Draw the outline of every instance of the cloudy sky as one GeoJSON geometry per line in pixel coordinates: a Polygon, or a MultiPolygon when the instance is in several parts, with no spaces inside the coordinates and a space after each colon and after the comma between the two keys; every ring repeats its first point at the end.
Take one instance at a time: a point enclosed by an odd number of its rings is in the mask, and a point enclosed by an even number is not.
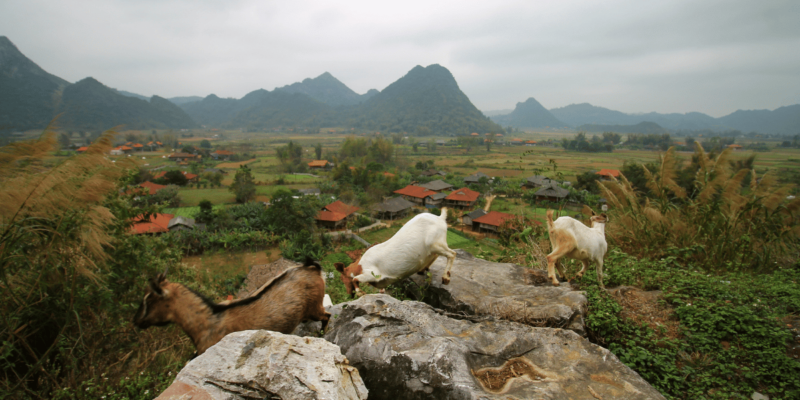
{"type": "Polygon", "coordinates": [[[652,2],[637,0],[573,1],[387,1],[131,0],[4,0],[0,2],[0,34],[8,37],[23,53],[47,71],[72,82],[91,76],[109,86],[145,95],[157,94],[164,97],[212,94],[238,98],[255,89],[274,89],[327,71],[358,93],[386,87],[417,65],[439,64],[449,69],[467,95],[480,110],[510,109],[532,96],[549,109],[584,102],[625,112],[703,112],[718,118],[739,109],[769,109],[800,103],[800,1],[689,0],[652,2]]]}

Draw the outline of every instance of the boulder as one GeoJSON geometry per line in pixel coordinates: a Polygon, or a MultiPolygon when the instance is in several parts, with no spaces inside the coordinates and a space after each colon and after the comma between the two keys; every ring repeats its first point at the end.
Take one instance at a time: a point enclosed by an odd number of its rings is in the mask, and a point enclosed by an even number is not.
{"type": "Polygon", "coordinates": [[[357,300],[335,305],[329,310],[335,315],[325,338],[339,346],[352,365],[359,369],[372,399],[664,399],[661,394],[607,350],[592,343],[571,330],[533,327],[488,316],[477,317],[437,310],[424,303],[413,301],[400,301],[386,295],[367,295],[357,300]]]}
{"type": "Polygon", "coordinates": [[[451,271],[451,281],[447,286],[441,283],[442,274],[446,266],[446,258],[440,256],[430,267],[431,279],[429,284],[427,276],[414,274],[411,278],[416,285],[412,286],[412,296],[435,307],[455,313],[465,313],[469,315],[488,315],[537,327],[553,327],[570,329],[585,337],[584,318],[587,308],[587,300],[584,292],[573,290],[569,283],[562,283],[557,287],[551,285],[547,279],[546,271],[527,268],[516,264],[490,262],[474,257],[464,250],[456,250],[457,256],[451,271]]]}
{"type": "Polygon", "coordinates": [[[261,330],[252,330],[232,333],[185,366],[177,376],[174,382],[157,398],[164,400],[191,399],[195,400],[208,399],[304,399],[367,399],[367,391],[357,369],[350,366],[338,347],[320,338],[304,338],[261,330]]]}

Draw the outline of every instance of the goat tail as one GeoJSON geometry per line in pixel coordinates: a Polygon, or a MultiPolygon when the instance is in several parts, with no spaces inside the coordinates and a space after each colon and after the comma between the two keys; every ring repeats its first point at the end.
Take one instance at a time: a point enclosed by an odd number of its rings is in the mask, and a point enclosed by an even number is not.
{"type": "Polygon", "coordinates": [[[316,261],[307,255],[303,264],[303,267],[312,266],[320,270],[322,269],[321,265],[316,261]]]}
{"type": "Polygon", "coordinates": [[[548,231],[552,232],[554,230],[553,215],[554,210],[549,209],[546,213],[546,217],[548,229],[548,231]]]}
{"type": "Polygon", "coordinates": [[[441,207],[440,219],[446,221],[447,215],[447,207],[443,207],[442,209],[441,207]]]}

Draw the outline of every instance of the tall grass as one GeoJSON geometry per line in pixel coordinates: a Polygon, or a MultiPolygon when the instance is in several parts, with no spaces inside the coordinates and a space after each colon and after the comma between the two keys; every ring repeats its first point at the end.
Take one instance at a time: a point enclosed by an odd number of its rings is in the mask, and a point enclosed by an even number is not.
{"type": "Polygon", "coordinates": [[[777,179],[768,173],[758,178],[754,170],[734,170],[729,159],[731,150],[727,149],[715,158],[706,153],[698,142],[694,156],[697,167],[692,190],[688,192],[676,183],[677,160],[674,148],[670,148],[661,159],[659,170],[651,172],[645,168],[649,196],[636,192],[624,175],[618,181],[602,182],[601,189],[611,208],[607,234],[609,240],[630,254],[651,258],[674,255],[697,266],[713,270],[722,268],[769,269],[797,247],[800,228],[797,223],[800,199],[787,199],[791,186],[777,185],[777,179]],[[744,184],[749,177],[749,185],[744,184]]]}

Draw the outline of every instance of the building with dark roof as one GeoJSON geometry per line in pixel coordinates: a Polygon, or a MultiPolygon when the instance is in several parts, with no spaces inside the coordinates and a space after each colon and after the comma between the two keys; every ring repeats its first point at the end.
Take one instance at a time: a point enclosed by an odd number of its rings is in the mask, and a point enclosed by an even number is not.
{"type": "Polygon", "coordinates": [[[536,200],[543,201],[559,202],[565,200],[569,193],[568,189],[561,188],[556,182],[552,181],[550,183],[544,186],[538,191],[535,194],[536,200]]]}
{"type": "Polygon", "coordinates": [[[473,220],[482,216],[486,215],[488,213],[483,209],[479,209],[463,214],[461,218],[462,224],[472,226],[473,220]]]}
{"type": "Polygon", "coordinates": [[[417,185],[419,186],[437,192],[437,193],[446,190],[452,190],[453,186],[450,184],[441,180],[437,180],[422,184],[417,185]]]}
{"type": "Polygon", "coordinates": [[[403,217],[409,210],[413,208],[414,204],[400,196],[385,200],[383,203],[373,205],[372,210],[376,217],[382,219],[393,219],[403,217]]]}
{"type": "Polygon", "coordinates": [[[544,176],[538,175],[527,177],[525,182],[521,186],[526,189],[539,188],[549,184],[554,181],[549,178],[544,176]]]}
{"type": "Polygon", "coordinates": [[[474,184],[479,183],[479,180],[484,177],[488,179],[492,179],[487,175],[479,171],[474,174],[464,178],[465,185],[466,184],[474,184]]]}

